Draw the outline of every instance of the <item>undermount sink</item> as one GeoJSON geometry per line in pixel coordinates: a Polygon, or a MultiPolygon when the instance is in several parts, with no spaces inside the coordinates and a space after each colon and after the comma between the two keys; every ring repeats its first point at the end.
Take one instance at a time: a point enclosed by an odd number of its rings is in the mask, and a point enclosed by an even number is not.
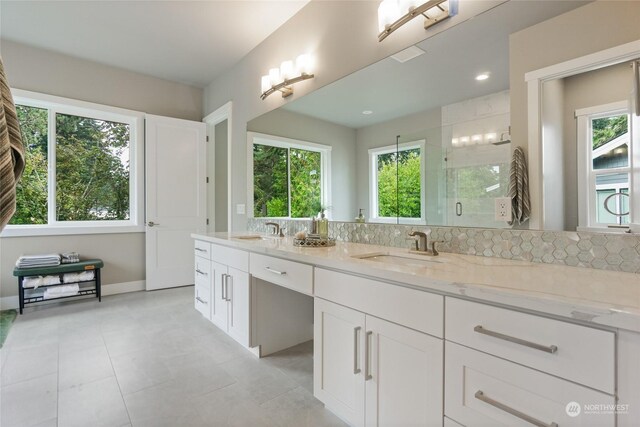
{"type": "Polygon", "coordinates": [[[234,239],[245,240],[269,240],[275,238],[275,237],[276,236],[272,237],[257,235],[244,235],[242,236],[235,236],[231,237],[234,239]]]}
{"type": "Polygon", "coordinates": [[[395,253],[376,252],[367,254],[352,256],[354,258],[377,262],[404,266],[419,267],[424,267],[430,264],[439,264],[443,262],[432,256],[422,255],[401,254],[395,253]]]}

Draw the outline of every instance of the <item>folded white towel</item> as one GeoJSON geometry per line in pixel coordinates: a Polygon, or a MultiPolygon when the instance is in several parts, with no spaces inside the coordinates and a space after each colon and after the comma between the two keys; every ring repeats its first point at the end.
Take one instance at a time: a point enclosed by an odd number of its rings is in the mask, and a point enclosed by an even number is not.
{"type": "Polygon", "coordinates": [[[59,254],[45,254],[43,255],[26,255],[19,257],[16,263],[16,268],[35,268],[40,267],[55,266],[60,265],[61,259],[59,254]]]}
{"type": "Polygon", "coordinates": [[[44,293],[43,296],[44,299],[56,298],[60,297],[77,295],[79,291],[79,284],[71,284],[69,285],[65,285],[54,287],[47,288],[44,293]]]}
{"type": "Polygon", "coordinates": [[[44,286],[60,284],[60,277],[56,275],[54,276],[31,276],[23,278],[23,288],[31,288],[36,289],[40,286],[44,286]]]}
{"type": "Polygon", "coordinates": [[[63,277],[63,283],[71,283],[85,281],[94,280],[94,272],[90,270],[76,273],[65,273],[63,277]]]}

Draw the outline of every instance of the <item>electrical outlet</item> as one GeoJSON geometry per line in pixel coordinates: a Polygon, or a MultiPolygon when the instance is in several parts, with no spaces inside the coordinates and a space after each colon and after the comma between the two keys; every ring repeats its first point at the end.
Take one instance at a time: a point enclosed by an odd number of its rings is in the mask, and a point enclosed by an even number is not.
{"type": "Polygon", "coordinates": [[[503,221],[507,222],[512,220],[511,198],[507,197],[503,197],[494,199],[495,203],[495,221],[503,221]]]}
{"type": "Polygon", "coordinates": [[[240,215],[242,215],[246,213],[245,204],[237,204],[236,207],[236,213],[240,215]]]}

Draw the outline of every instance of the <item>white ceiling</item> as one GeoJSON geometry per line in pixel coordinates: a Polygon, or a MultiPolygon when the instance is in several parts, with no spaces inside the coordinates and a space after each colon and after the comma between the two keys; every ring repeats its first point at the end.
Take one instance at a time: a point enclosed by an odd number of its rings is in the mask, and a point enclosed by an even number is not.
{"type": "Polygon", "coordinates": [[[287,110],[307,115],[353,128],[359,128],[437,107],[504,90],[509,88],[509,34],[533,25],[583,5],[589,1],[551,1],[539,0],[517,1],[512,0],[417,44],[426,53],[405,63],[400,63],[391,58],[387,58],[308,95],[288,103],[283,108],[287,110]],[[490,72],[490,79],[478,83],[474,77],[481,72],[490,72]],[[371,110],[374,114],[362,115],[363,110],[371,110]]]}
{"type": "Polygon", "coordinates": [[[5,39],[169,80],[203,87],[231,67],[304,6],[310,0],[208,1],[22,1],[0,0],[0,36],[5,39]]]}

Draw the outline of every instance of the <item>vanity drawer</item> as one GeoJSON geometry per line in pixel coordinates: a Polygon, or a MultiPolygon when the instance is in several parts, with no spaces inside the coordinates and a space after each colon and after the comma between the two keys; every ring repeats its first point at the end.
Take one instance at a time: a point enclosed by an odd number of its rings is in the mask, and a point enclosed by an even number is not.
{"type": "Polygon", "coordinates": [[[195,283],[196,286],[204,286],[209,287],[211,282],[211,261],[205,258],[196,255],[195,260],[195,267],[194,271],[195,283]]]}
{"type": "Polygon", "coordinates": [[[449,342],[445,342],[445,415],[468,427],[480,426],[505,427],[539,425],[549,426],[558,425],[563,427],[580,426],[609,427],[615,426],[615,414],[588,414],[584,409],[580,415],[573,417],[568,414],[567,407],[570,402],[575,402],[582,407],[589,404],[604,405],[613,405],[615,401],[614,397],[522,366],[508,361],[449,342]],[[527,422],[526,417],[532,417],[527,422]]]}
{"type": "Polygon", "coordinates": [[[250,256],[250,272],[253,276],[308,295],[313,295],[313,267],[309,265],[282,259],[251,253],[250,256]]]}
{"type": "Polygon", "coordinates": [[[211,259],[216,262],[236,269],[244,272],[248,272],[249,264],[249,253],[245,251],[219,245],[213,244],[211,246],[211,259]]]}
{"type": "Polygon", "coordinates": [[[443,296],[431,293],[338,272],[315,268],[315,296],[316,296],[413,329],[424,332],[437,337],[443,337],[444,306],[443,296]]]}
{"type": "Polygon", "coordinates": [[[613,394],[615,390],[615,337],[614,333],[478,303],[447,297],[446,302],[445,339],[452,341],[564,378],[613,394]]]}
{"type": "Polygon", "coordinates": [[[198,240],[195,240],[195,255],[201,257],[208,259],[211,259],[211,245],[210,243],[198,240]]]}
{"type": "Polygon", "coordinates": [[[204,286],[196,284],[194,288],[195,292],[195,308],[205,317],[210,320],[211,310],[211,303],[210,305],[211,297],[211,288],[208,286],[204,286]]]}

